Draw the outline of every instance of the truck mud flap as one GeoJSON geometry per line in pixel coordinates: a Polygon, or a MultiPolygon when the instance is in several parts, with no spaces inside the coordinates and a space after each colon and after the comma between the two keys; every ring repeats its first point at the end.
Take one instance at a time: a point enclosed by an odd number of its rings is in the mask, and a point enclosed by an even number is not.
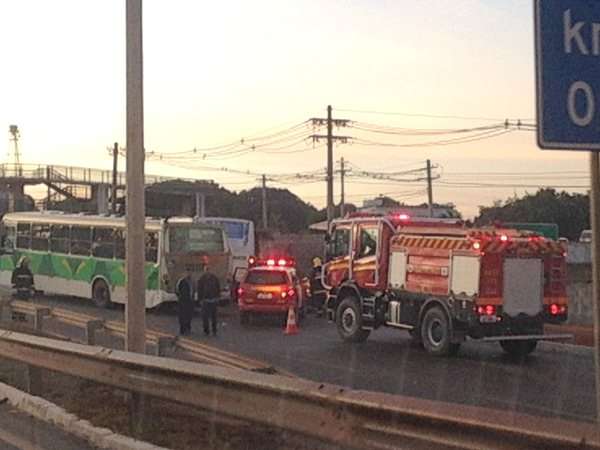
{"type": "Polygon", "coordinates": [[[335,322],[335,310],[331,309],[327,309],[327,320],[330,322],[335,322]]]}
{"type": "Polygon", "coordinates": [[[527,340],[550,341],[550,340],[557,341],[563,340],[564,341],[571,341],[575,338],[573,334],[548,334],[544,335],[526,335],[504,336],[500,336],[486,337],[479,339],[474,339],[488,342],[507,341],[527,340]]]}

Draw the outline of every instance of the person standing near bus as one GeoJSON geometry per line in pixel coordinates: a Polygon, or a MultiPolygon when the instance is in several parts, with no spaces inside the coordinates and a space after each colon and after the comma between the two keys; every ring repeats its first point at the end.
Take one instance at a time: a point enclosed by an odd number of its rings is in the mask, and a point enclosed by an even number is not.
{"type": "Polygon", "coordinates": [[[210,270],[209,264],[205,262],[203,275],[199,278],[197,286],[198,299],[201,304],[202,317],[203,321],[203,327],[205,335],[208,336],[212,330],[213,337],[217,335],[217,311],[220,294],[220,284],[218,278],[210,270]]]}
{"type": "Polygon", "coordinates": [[[16,292],[16,297],[23,300],[28,300],[30,299],[34,289],[34,280],[33,275],[29,267],[29,260],[27,257],[23,256],[20,260],[16,268],[13,270],[11,278],[11,283],[16,292]]]}
{"type": "Polygon", "coordinates": [[[190,270],[186,269],[184,277],[179,280],[176,286],[176,292],[178,299],[178,316],[180,328],[180,335],[188,335],[191,331],[191,326],[194,310],[194,305],[193,284],[190,270]]]}

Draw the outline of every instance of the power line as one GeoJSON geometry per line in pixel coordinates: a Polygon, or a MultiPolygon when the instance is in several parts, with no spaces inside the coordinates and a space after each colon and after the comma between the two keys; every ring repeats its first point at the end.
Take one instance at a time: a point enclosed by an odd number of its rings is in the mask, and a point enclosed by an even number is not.
{"type": "Polygon", "coordinates": [[[494,125],[465,128],[443,129],[419,129],[394,127],[358,122],[353,122],[351,126],[353,129],[357,129],[362,131],[383,134],[407,136],[422,136],[437,135],[460,134],[464,134],[492,130],[504,129],[507,126],[503,123],[499,123],[494,125]]]}
{"type": "Polygon", "coordinates": [[[575,170],[571,171],[541,171],[507,172],[448,172],[444,174],[449,175],[477,175],[492,176],[497,175],[508,176],[512,175],[517,176],[540,175],[551,175],[574,174],[586,174],[589,172],[582,170],[575,170]]]}
{"type": "Polygon", "coordinates": [[[589,185],[563,185],[541,184],[519,184],[497,183],[464,182],[448,182],[440,181],[435,184],[439,186],[450,186],[460,188],[476,188],[489,187],[522,188],[542,188],[546,187],[548,188],[571,189],[589,189],[589,185]]]}
{"type": "Polygon", "coordinates": [[[398,148],[411,148],[424,147],[441,146],[456,145],[494,138],[506,134],[513,132],[514,130],[498,130],[492,130],[486,131],[469,136],[458,138],[424,142],[400,144],[385,142],[380,142],[357,138],[353,139],[353,145],[389,147],[398,148]]]}
{"type": "MultiPolygon", "coordinates": [[[[495,121],[504,121],[506,118],[489,117],[473,116],[451,115],[434,114],[418,113],[396,112],[369,110],[347,109],[340,109],[336,108],[336,111],[350,113],[385,115],[396,116],[415,117],[419,117],[437,119],[445,119],[468,120],[495,121]]],[[[533,119],[523,119],[526,120],[535,120],[533,119]]]]}

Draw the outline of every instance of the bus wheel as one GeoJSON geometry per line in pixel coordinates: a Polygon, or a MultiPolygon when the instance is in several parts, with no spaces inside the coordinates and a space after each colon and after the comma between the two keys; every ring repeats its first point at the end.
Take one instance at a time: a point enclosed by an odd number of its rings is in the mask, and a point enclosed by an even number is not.
{"type": "Polygon", "coordinates": [[[524,357],[528,355],[534,351],[537,346],[537,340],[518,340],[516,341],[500,341],[500,344],[503,350],[508,354],[514,357],[524,357]]]}
{"type": "Polygon", "coordinates": [[[359,301],[354,296],[350,296],[343,299],[337,308],[336,313],[336,322],[338,333],[342,339],[348,342],[364,342],[368,337],[371,331],[362,329],[362,317],[359,305],[359,301]]]}
{"type": "Polygon", "coordinates": [[[110,291],[106,282],[102,279],[98,279],[98,280],[94,282],[92,290],[92,299],[94,303],[97,307],[104,308],[109,308],[113,305],[110,299],[110,291]]]}
{"type": "Polygon", "coordinates": [[[426,351],[431,354],[437,356],[444,356],[456,354],[461,344],[451,343],[451,330],[448,316],[442,308],[435,306],[425,312],[421,326],[421,340],[426,351]]]}

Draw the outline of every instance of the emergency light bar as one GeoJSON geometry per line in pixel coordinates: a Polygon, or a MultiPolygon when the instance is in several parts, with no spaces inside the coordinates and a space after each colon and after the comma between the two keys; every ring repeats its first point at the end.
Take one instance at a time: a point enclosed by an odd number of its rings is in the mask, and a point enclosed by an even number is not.
{"type": "Polygon", "coordinates": [[[275,257],[275,256],[264,259],[260,259],[251,255],[248,259],[248,266],[251,267],[261,266],[276,267],[295,267],[296,263],[294,258],[288,257],[275,257]]]}

